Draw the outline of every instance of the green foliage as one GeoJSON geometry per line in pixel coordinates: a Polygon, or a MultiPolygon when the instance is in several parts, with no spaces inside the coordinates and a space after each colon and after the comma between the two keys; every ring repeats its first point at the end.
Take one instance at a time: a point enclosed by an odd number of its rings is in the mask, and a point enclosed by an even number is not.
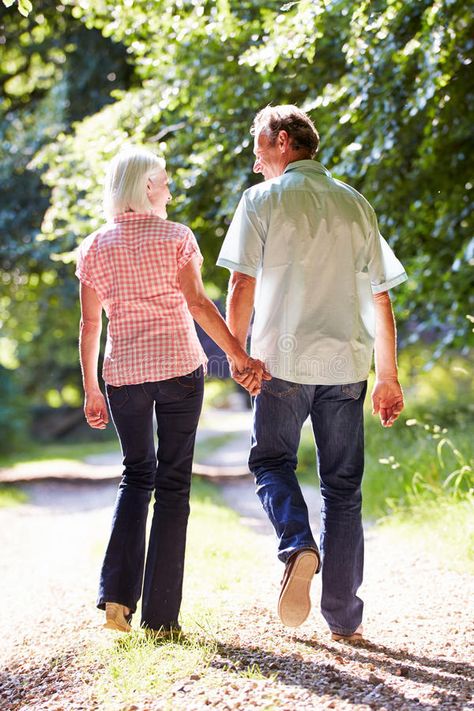
{"type": "Polygon", "coordinates": [[[23,436],[28,416],[26,408],[26,402],[21,389],[19,381],[17,376],[12,374],[0,365],[0,430],[2,434],[0,441],[0,455],[4,455],[15,450],[21,449],[23,445],[23,436]]]}
{"type": "MultiPolygon", "coordinates": [[[[451,428],[403,417],[388,431],[382,429],[378,421],[367,412],[366,421],[366,437],[365,470],[363,482],[363,499],[364,515],[371,519],[423,509],[444,501],[454,504],[470,500],[474,494],[474,453],[471,434],[467,426],[455,425],[451,428]]],[[[298,474],[302,482],[315,485],[317,481],[314,445],[311,434],[305,430],[298,454],[298,474]]]]}
{"type": "Polygon", "coordinates": [[[473,38],[473,15],[464,3],[457,0],[404,2],[400,0],[365,2],[354,4],[344,2],[296,3],[288,14],[293,13],[298,31],[289,32],[287,13],[276,13],[269,24],[272,28],[264,45],[247,55],[246,61],[257,61],[260,71],[281,68],[297,57],[300,62],[299,78],[305,71],[304,59],[315,49],[314,68],[321,67],[321,34],[326,14],[332,18],[339,12],[349,18],[338,37],[340,59],[344,64],[343,74],[337,83],[326,83],[321,93],[310,85],[306,102],[322,132],[322,156],[336,174],[359,188],[373,204],[380,218],[381,228],[407,266],[411,281],[408,287],[396,291],[401,315],[410,321],[412,341],[425,333],[441,342],[442,347],[450,344],[463,345],[469,330],[465,319],[472,306],[474,244],[470,216],[472,201],[472,165],[473,137],[469,107],[474,98],[474,76],[471,65],[473,38]]]}
{"type": "Polygon", "coordinates": [[[0,84],[2,92],[0,134],[0,182],[2,197],[0,208],[0,321],[5,347],[1,352],[0,362],[10,368],[21,367],[23,390],[34,398],[56,387],[71,383],[79,385],[76,338],[78,313],[77,288],[69,267],[58,256],[62,248],[59,244],[41,238],[40,233],[51,197],[50,192],[41,179],[41,172],[33,166],[33,160],[42,147],[55,140],[62,131],[70,131],[72,124],[111,100],[110,93],[112,86],[121,87],[129,83],[124,49],[103,39],[98,30],[87,30],[65,7],[60,13],[55,2],[47,0],[36,4],[34,12],[27,18],[20,16],[13,7],[4,13],[0,30],[1,55],[0,62],[0,84]],[[12,345],[15,357],[9,357],[12,345]]]}
{"type": "MultiPolygon", "coordinates": [[[[474,452],[472,436],[472,425],[474,385],[468,364],[457,356],[438,363],[428,372],[419,374],[421,364],[426,361],[426,354],[418,349],[408,349],[400,361],[401,380],[405,391],[406,409],[392,428],[382,429],[378,418],[371,415],[370,397],[365,402],[365,470],[363,482],[363,498],[364,514],[371,519],[429,508],[442,501],[454,505],[471,500],[474,495],[474,452]]],[[[316,483],[316,466],[314,446],[311,434],[305,430],[298,455],[298,474],[305,483],[316,483]]]]}
{"type": "Polygon", "coordinates": [[[389,496],[385,497],[385,505],[391,510],[396,510],[401,507],[414,508],[427,499],[447,498],[456,501],[464,499],[474,491],[474,457],[468,444],[464,453],[456,446],[448,435],[448,428],[419,422],[415,419],[407,419],[405,426],[421,429],[421,433],[413,433],[416,444],[416,457],[409,442],[405,445],[403,457],[391,455],[379,458],[377,462],[390,470],[388,475],[397,478],[401,494],[397,498],[389,496]],[[402,464],[398,459],[404,459],[402,464]]]}
{"type": "Polygon", "coordinates": [[[445,347],[466,349],[471,326],[465,315],[472,313],[474,243],[469,215],[472,191],[471,161],[473,138],[469,109],[474,97],[471,63],[473,19],[468,6],[459,0],[381,0],[350,3],[345,0],[304,0],[294,3],[217,0],[170,1],[126,0],[67,0],[59,9],[51,0],[39,0],[27,20],[12,8],[6,13],[6,52],[0,61],[0,76],[4,97],[0,147],[2,162],[0,181],[7,198],[0,212],[0,226],[6,241],[1,254],[0,317],[5,334],[17,347],[17,362],[27,363],[26,388],[37,397],[42,397],[52,382],[78,384],[76,349],[77,304],[72,254],[78,243],[101,223],[101,194],[105,163],[127,141],[148,145],[165,156],[175,189],[170,218],[187,223],[197,234],[204,256],[205,282],[223,290],[228,273],[215,267],[215,258],[240,194],[252,181],[252,147],[248,129],[255,112],[267,103],[297,103],[310,111],[322,136],[321,160],[335,175],[359,188],[375,206],[382,230],[408,269],[411,281],[398,289],[395,300],[402,337],[409,342],[423,338],[437,343],[433,361],[445,347]]]}
{"type": "MultiPolygon", "coordinates": [[[[27,17],[33,9],[33,6],[30,0],[17,0],[18,9],[19,13],[25,17],[27,17]]],[[[10,8],[15,2],[15,0],[2,0],[5,7],[10,8]]]]}

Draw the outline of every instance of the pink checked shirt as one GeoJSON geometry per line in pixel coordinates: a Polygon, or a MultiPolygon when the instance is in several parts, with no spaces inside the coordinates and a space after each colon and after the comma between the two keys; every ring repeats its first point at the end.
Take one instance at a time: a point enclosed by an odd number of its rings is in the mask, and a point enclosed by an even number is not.
{"type": "Polygon", "coordinates": [[[108,319],[107,341],[103,367],[104,382],[114,386],[164,380],[192,372],[207,360],[197,336],[193,320],[178,282],[178,273],[194,255],[198,255],[202,264],[202,256],[192,231],[184,225],[165,220],[151,214],[129,212],[119,215],[83,241],[78,251],[76,274],[82,283],[94,289],[106,312],[108,319]]]}

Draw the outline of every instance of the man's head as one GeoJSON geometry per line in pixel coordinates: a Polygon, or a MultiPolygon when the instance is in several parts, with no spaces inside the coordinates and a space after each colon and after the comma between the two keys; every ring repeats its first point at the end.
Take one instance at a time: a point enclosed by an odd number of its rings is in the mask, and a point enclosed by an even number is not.
{"type": "Polygon", "coordinates": [[[254,151],[256,158],[253,168],[254,172],[263,174],[266,179],[276,177],[282,174],[289,163],[294,161],[314,158],[319,148],[319,135],[311,119],[302,111],[293,105],[282,105],[274,107],[268,105],[256,115],[250,132],[254,137],[254,151]]]}

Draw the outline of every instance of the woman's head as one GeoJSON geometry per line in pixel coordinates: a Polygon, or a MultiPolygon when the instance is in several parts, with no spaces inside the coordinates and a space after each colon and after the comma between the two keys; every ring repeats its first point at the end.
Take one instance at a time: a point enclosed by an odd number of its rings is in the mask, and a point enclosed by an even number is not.
{"type": "Polygon", "coordinates": [[[128,147],[118,153],[109,165],[106,177],[104,196],[104,211],[108,219],[125,212],[154,213],[165,219],[166,215],[166,205],[171,198],[168,186],[168,178],[166,172],[166,165],[164,159],[155,155],[151,151],[137,147],[128,147]]]}

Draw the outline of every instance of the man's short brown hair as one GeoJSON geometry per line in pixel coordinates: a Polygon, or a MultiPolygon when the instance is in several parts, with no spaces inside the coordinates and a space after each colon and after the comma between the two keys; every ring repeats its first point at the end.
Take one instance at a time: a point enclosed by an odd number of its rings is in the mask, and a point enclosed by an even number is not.
{"type": "Polygon", "coordinates": [[[294,105],[281,105],[277,106],[268,106],[258,112],[253,122],[251,129],[251,135],[255,135],[263,130],[273,146],[277,138],[280,130],[286,131],[291,140],[291,145],[294,150],[306,153],[312,158],[316,155],[319,147],[319,135],[312,121],[307,114],[294,105]]]}

